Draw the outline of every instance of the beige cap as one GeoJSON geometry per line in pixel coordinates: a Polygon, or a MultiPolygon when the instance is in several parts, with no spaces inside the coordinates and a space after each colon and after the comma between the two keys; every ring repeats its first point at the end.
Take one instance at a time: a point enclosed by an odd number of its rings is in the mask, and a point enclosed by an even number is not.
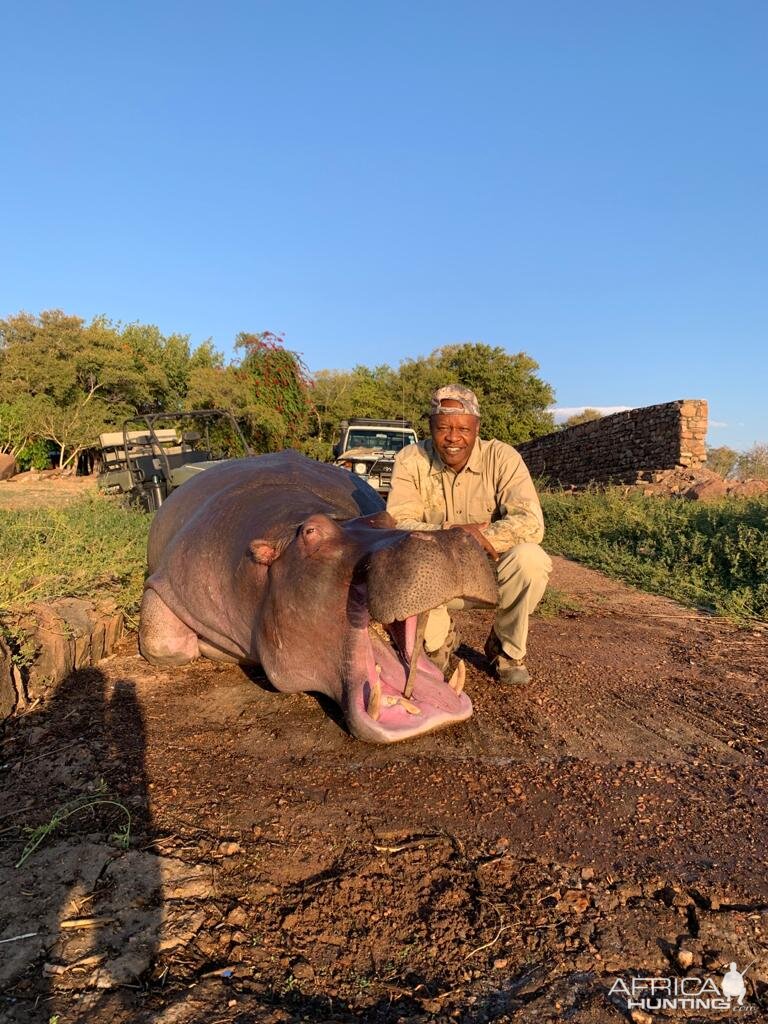
{"type": "Polygon", "coordinates": [[[429,415],[432,416],[440,414],[467,414],[480,417],[479,406],[476,395],[469,388],[456,384],[441,387],[435,390],[431,397],[429,415]],[[452,406],[445,406],[441,404],[446,400],[450,400],[460,403],[460,407],[452,406]]]}

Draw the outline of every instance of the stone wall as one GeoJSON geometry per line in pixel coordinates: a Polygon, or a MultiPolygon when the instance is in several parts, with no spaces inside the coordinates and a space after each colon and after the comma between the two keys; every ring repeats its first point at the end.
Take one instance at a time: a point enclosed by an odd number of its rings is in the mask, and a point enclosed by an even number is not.
{"type": "Polygon", "coordinates": [[[580,485],[592,482],[632,483],[653,478],[654,473],[679,467],[692,467],[702,464],[706,458],[707,404],[705,400],[686,399],[617,413],[546,435],[517,446],[532,475],[565,485],[580,485]]]}
{"type": "Polygon", "coordinates": [[[74,671],[97,664],[101,659],[110,655],[122,635],[124,622],[123,613],[110,602],[95,603],[77,598],[62,598],[46,604],[42,603],[33,604],[13,617],[6,617],[3,624],[12,634],[14,651],[10,640],[0,638],[0,722],[12,714],[21,712],[37,701],[50,695],[56,685],[74,671]]]}

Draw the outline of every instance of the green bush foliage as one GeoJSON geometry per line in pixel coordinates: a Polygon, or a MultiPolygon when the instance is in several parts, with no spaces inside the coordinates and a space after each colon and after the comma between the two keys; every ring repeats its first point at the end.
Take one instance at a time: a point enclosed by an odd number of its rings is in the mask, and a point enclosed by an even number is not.
{"type": "Polygon", "coordinates": [[[476,390],[482,407],[484,436],[517,443],[554,429],[548,408],[554,399],[553,389],[536,374],[539,365],[524,352],[513,353],[477,341],[443,346],[429,355],[403,361],[397,369],[384,364],[373,367],[361,365],[351,370],[322,370],[312,377],[299,354],[285,347],[283,337],[268,331],[239,333],[234,341],[238,356],[227,363],[209,339],[193,350],[187,335],[163,335],[156,326],[137,323],[120,324],[100,315],[89,322],[59,310],[48,310],[36,315],[23,312],[0,319],[0,451],[18,452],[32,439],[49,441],[59,467],[75,466],[80,452],[96,445],[99,433],[120,428],[123,421],[139,412],[221,407],[236,415],[254,452],[265,452],[316,444],[324,454],[338,435],[340,421],[352,417],[406,417],[425,436],[428,432],[427,410],[430,391],[443,383],[460,382],[476,390]]]}
{"type": "Polygon", "coordinates": [[[4,570],[0,578],[0,620],[4,613],[36,601],[68,596],[79,597],[109,597],[130,614],[138,608],[143,586],[147,537],[151,519],[146,514],[121,507],[115,500],[100,496],[82,500],[61,508],[43,507],[27,510],[0,510],[0,562],[4,570]]]}
{"type": "Polygon", "coordinates": [[[712,503],[688,502],[678,499],[624,493],[620,488],[576,493],[541,492],[547,531],[544,544],[550,552],[566,555],[647,590],[739,620],[754,618],[768,620],[768,499],[726,499],[712,503]]]}
{"type": "Polygon", "coordinates": [[[17,452],[16,461],[19,471],[25,471],[30,469],[43,470],[51,468],[51,451],[49,442],[41,438],[31,441],[17,452]]]}
{"type": "Polygon", "coordinates": [[[524,352],[510,354],[503,348],[470,342],[440,347],[427,356],[403,361],[397,370],[385,364],[371,368],[360,365],[350,371],[324,370],[314,375],[314,398],[320,435],[326,440],[335,440],[340,421],[353,416],[395,418],[402,417],[411,421],[422,437],[429,434],[428,409],[431,392],[437,387],[449,383],[460,383],[473,389],[478,397],[482,415],[481,436],[516,444],[554,430],[554,421],[547,409],[554,400],[554,391],[536,373],[539,364],[524,352]]]}

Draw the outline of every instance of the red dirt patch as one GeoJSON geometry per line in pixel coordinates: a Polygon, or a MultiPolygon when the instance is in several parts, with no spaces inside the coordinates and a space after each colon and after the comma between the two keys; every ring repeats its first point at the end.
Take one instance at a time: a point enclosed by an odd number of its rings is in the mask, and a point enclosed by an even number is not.
{"type": "Polygon", "coordinates": [[[554,585],[577,601],[582,610],[533,621],[529,664],[534,682],[523,690],[503,689],[489,677],[481,652],[491,615],[476,611],[458,617],[475,716],[457,728],[390,747],[367,746],[349,737],[331,706],[309,695],[280,695],[237,668],[200,662],[174,672],[153,669],[137,656],[132,640],[101,667],[71,675],[48,703],[7,726],[0,758],[0,884],[0,964],[0,1018],[14,1021],[169,1022],[490,1020],[606,1022],[626,1019],[623,1006],[607,994],[616,975],[681,973],[679,950],[692,953],[691,973],[721,975],[722,963],[754,961],[748,1003],[755,1020],[768,980],[766,905],[768,707],[763,690],[768,658],[764,631],[742,631],[557,558],[554,585]],[[75,814],[17,869],[26,838],[21,826],[48,823],[55,808],[76,796],[98,797],[99,779],[133,814],[131,848],[123,853],[109,838],[125,822],[122,810],[101,804],[75,814]]]}

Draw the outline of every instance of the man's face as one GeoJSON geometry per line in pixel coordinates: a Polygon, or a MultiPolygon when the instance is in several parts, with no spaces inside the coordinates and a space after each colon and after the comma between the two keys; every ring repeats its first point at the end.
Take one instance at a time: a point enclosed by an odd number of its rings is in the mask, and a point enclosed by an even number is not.
{"type": "MultiPolygon", "coordinates": [[[[446,466],[455,472],[459,472],[467,464],[479,432],[479,418],[465,413],[436,414],[430,418],[431,435],[435,449],[446,466]]],[[[449,400],[442,403],[451,407],[461,408],[460,403],[449,400]]]]}

